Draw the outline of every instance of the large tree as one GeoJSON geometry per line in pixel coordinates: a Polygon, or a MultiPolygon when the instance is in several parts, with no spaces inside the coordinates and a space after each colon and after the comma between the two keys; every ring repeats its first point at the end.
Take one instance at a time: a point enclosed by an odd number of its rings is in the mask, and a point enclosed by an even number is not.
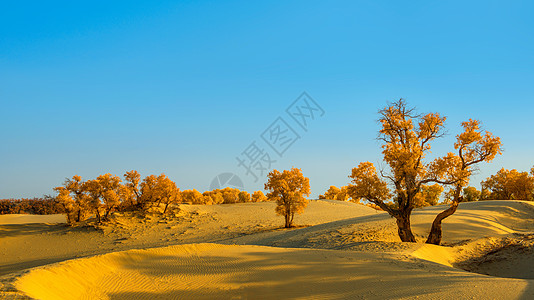
{"type": "Polygon", "coordinates": [[[301,169],[293,168],[290,170],[285,170],[282,172],[275,170],[271,171],[267,176],[268,180],[265,184],[265,189],[270,191],[267,195],[268,200],[276,200],[277,206],[275,210],[277,214],[284,216],[285,220],[285,228],[289,228],[293,226],[293,221],[295,213],[302,213],[308,202],[305,196],[309,196],[310,192],[309,178],[303,176],[301,169]]]}
{"type": "MultiPolygon", "coordinates": [[[[500,152],[500,141],[489,134],[485,135],[485,139],[490,139],[493,144],[486,147],[478,145],[482,141],[473,130],[478,130],[477,121],[465,122],[465,132],[460,135],[455,146],[459,151],[459,156],[450,153],[445,156],[429,162],[425,162],[425,156],[431,151],[431,142],[443,136],[443,130],[445,118],[436,113],[431,113],[424,115],[416,114],[414,109],[407,107],[406,101],[402,99],[391,104],[379,111],[381,127],[378,139],[383,142],[382,148],[385,162],[389,168],[380,172],[380,177],[372,163],[365,162],[353,169],[351,174],[352,182],[349,191],[352,198],[363,198],[377,205],[396,219],[400,239],[404,242],[416,242],[415,237],[412,232],[410,218],[412,211],[420,203],[422,187],[434,182],[446,185],[455,184],[461,187],[465,186],[465,181],[471,174],[470,170],[472,165],[479,162],[491,160],[495,155],[494,151],[500,152]],[[483,153],[483,157],[476,156],[483,153]],[[494,154],[490,155],[486,151],[494,154]]],[[[460,202],[459,193],[449,210],[440,214],[434,223],[430,234],[441,233],[441,221],[456,210],[454,202],[460,202]]],[[[435,242],[436,238],[429,237],[429,242],[435,242]]]]}

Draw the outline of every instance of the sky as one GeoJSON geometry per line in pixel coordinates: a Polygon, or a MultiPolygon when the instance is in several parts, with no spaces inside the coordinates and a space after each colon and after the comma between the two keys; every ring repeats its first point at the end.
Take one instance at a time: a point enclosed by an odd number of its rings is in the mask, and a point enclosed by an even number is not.
{"type": "Polygon", "coordinates": [[[134,168],[144,176],[165,173],[182,189],[208,190],[217,175],[230,172],[242,180],[245,191],[263,189],[266,172],[261,170],[300,168],[311,184],[312,199],[332,185],[348,185],[350,170],[364,160],[383,166],[380,144],[376,139],[379,128],[377,111],[391,102],[403,98],[420,113],[438,112],[446,117],[447,135],[434,143],[432,155],[439,156],[453,150],[454,138],[461,131],[460,123],[471,118],[481,120],[485,129],[502,138],[505,152],[491,163],[482,165],[470,183],[480,189],[479,182],[503,168],[527,171],[534,165],[534,20],[534,3],[530,1],[126,1],[1,1],[0,11],[0,198],[40,197],[76,174],[88,180],[106,172],[121,176],[134,168]],[[247,172],[250,160],[239,165],[238,157],[243,161],[251,157],[259,169],[247,172]]]}

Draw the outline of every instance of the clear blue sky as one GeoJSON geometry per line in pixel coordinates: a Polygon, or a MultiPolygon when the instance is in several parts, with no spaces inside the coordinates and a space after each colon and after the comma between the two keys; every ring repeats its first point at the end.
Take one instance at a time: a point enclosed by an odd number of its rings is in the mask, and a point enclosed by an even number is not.
{"type": "Polygon", "coordinates": [[[236,158],[253,142],[272,152],[261,140],[261,135],[278,116],[288,119],[285,109],[305,90],[326,112],[310,122],[307,132],[287,121],[301,137],[271,167],[278,169],[299,167],[310,180],[313,198],[331,185],[346,185],[351,168],[361,161],[380,162],[380,144],[376,141],[378,110],[388,102],[403,97],[422,112],[439,112],[447,117],[448,136],[435,144],[435,156],[450,151],[461,121],[471,118],[480,119],[486,128],[502,138],[506,152],[491,164],[483,165],[471,183],[479,188],[479,182],[502,167],[526,171],[534,164],[534,6],[532,1],[180,1],[87,1],[2,1],[0,10],[0,197],[30,197],[53,193],[52,187],[60,185],[65,178],[77,174],[86,179],[108,172],[119,175],[134,168],[144,175],[166,173],[183,189],[207,190],[214,175],[231,171],[242,178],[248,191],[262,187],[262,180],[256,182],[238,166],[236,158]]]}

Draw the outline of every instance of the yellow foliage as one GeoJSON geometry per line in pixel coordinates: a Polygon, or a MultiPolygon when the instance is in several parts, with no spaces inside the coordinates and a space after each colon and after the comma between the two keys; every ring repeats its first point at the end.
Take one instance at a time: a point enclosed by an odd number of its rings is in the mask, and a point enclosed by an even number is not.
{"type": "Polygon", "coordinates": [[[352,179],[351,183],[348,187],[348,195],[353,199],[358,199],[363,198],[382,207],[382,209],[386,210],[385,206],[390,207],[391,205],[384,202],[391,197],[391,195],[386,182],[379,178],[376,172],[376,169],[372,163],[368,162],[362,162],[357,167],[352,169],[352,174],[348,177],[352,179]]]}
{"type": "Polygon", "coordinates": [[[303,212],[308,202],[305,196],[309,196],[310,190],[309,179],[303,176],[301,169],[293,168],[290,170],[285,170],[281,172],[274,170],[269,173],[267,177],[268,181],[265,184],[265,189],[270,191],[267,195],[268,200],[274,200],[278,203],[275,212],[278,214],[284,216],[286,228],[292,227],[293,220],[295,213],[299,214],[303,212]]]}
{"type": "Polygon", "coordinates": [[[204,204],[204,195],[195,189],[191,189],[193,190],[185,190],[181,192],[181,195],[182,201],[187,203],[194,204],[204,204]]]}
{"type": "Polygon", "coordinates": [[[330,186],[328,190],[326,191],[324,195],[319,195],[319,199],[327,199],[345,201],[359,202],[359,199],[353,200],[350,196],[348,192],[348,186],[343,186],[340,188],[335,187],[337,186],[330,186]]]}
{"type": "Polygon", "coordinates": [[[475,187],[470,186],[463,189],[463,197],[464,201],[468,202],[477,201],[480,199],[481,194],[482,193],[475,188],[475,187]]]}
{"type": "Polygon", "coordinates": [[[434,185],[422,185],[421,188],[421,192],[417,194],[414,203],[415,207],[420,207],[437,205],[439,200],[439,198],[444,189],[441,185],[437,184],[432,184],[434,185]]]}
{"type": "Polygon", "coordinates": [[[491,176],[481,183],[484,191],[485,190],[489,191],[486,199],[507,200],[513,199],[518,200],[534,200],[534,174],[530,175],[526,172],[520,172],[515,169],[509,170],[503,168],[496,173],[497,174],[491,176]]]}
{"type": "Polygon", "coordinates": [[[259,191],[255,191],[252,195],[252,202],[262,202],[267,201],[267,197],[265,196],[263,192],[258,190],[259,191]]]}
{"type": "Polygon", "coordinates": [[[391,104],[379,111],[381,127],[379,131],[379,139],[383,142],[382,149],[384,160],[389,167],[389,171],[380,174],[389,180],[393,191],[393,197],[394,203],[385,203],[391,196],[387,184],[377,175],[375,167],[369,162],[362,163],[351,171],[352,184],[349,188],[349,196],[364,198],[377,205],[396,218],[399,236],[402,241],[415,242],[415,237],[411,231],[410,218],[412,210],[416,207],[436,203],[436,198],[441,192],[438,186],[424,187],[430,184],[454,185],[453,201],[454,207],[438,216],[432,226],[431,235],[427,241],[434,243],[441,238],[441,220],[454,213],[461,196],[462,188],[468,184],[473,165],[482,162],[490,162],[496,155],[501,153],[501,143],[499,137],[494,137],[491,133],[481,130],[479,121],[471,119],[461,124],[465,131],[458,135],[454,146],[458,154],[449,153],[430,162],[425,162],[425,156],[431,149],[431,141],[443,136],[443,129],[446,118],[437,113],[431,113],[424,115],[416,114],[412,108],[408,108],[405,101],[401,99],[391,104]]]}

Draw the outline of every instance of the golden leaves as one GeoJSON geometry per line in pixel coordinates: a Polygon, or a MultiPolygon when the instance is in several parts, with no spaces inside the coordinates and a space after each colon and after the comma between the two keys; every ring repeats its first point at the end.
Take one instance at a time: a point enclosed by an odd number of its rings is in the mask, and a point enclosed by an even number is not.
{"type": "Polygon", "coordinates": [[[381,180],[376,173],[376,169],[372,163],[368,162],[362,162],[357,167],[352,169],[352,174],[348,177],[352,179],[352,183],[348,189],[348,194],[354,199],[363,198],[372,202],[384,201],[392,197],[385,181],[381,180]]]}
{"type": "Polygon", "coordinates": [[[276,200],[277,202],[276,213],[285,217],[286,219],[286,227],[291,227],[292,220],[295,213],[301,213],[307,205],[307,199],[303,196],[309,196],[310,190],[309,179],[303,176],[301,169],[293,168],[290,170],[285,170],[282,172],[275,170],[271,171],[267,176],[268,180],[265,184],[265,189],[272,191],[267,194],[268,200],[276,200]]]}

